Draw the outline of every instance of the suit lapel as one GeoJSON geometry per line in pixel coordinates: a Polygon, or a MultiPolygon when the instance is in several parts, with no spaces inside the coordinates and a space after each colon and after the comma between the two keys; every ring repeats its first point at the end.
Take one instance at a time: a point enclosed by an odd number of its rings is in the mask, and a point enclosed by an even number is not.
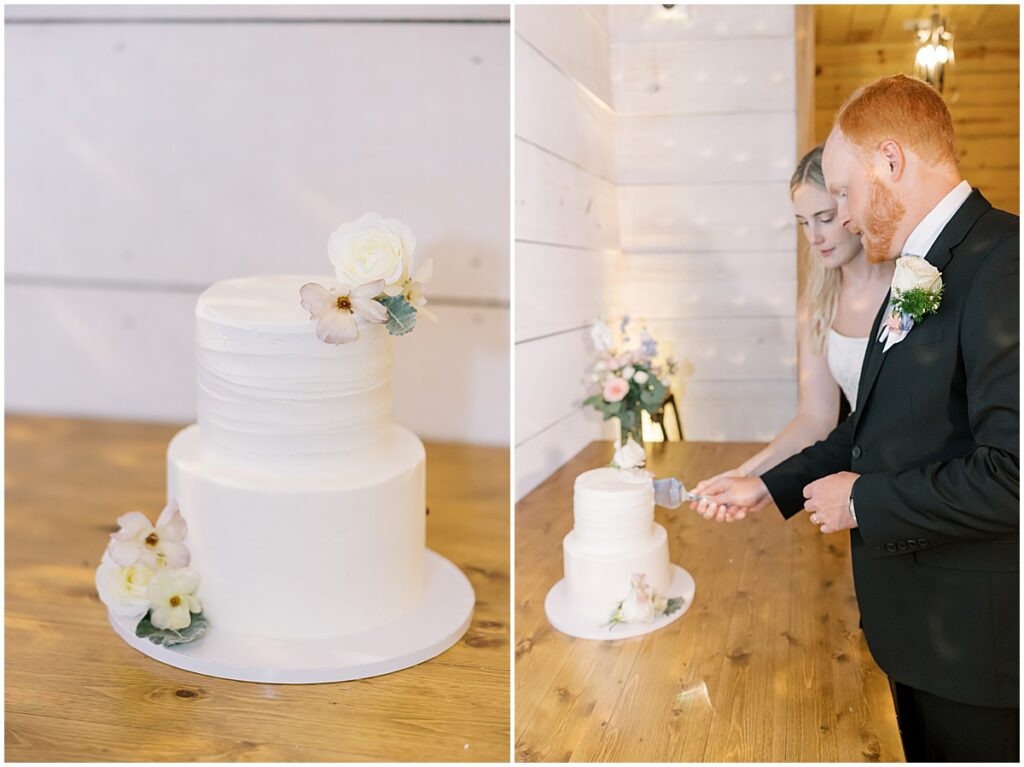
{"type": "MultiPolygon", "coordinates": [[[[961,243],[980,216],[992,206],[975,188],[944,228],[924,258],[941,271],[945,269],[952,257],[954,248],[961,243]]],[[[891,354],[899,345],[895,346],[887,353],[883,353],[883,344],[877,341],[880,326],[889,304],[890,294],[886,295],[873,325],[859,383],[854,425],[856,429],[885,360],[886,354],[891,354]]]]}

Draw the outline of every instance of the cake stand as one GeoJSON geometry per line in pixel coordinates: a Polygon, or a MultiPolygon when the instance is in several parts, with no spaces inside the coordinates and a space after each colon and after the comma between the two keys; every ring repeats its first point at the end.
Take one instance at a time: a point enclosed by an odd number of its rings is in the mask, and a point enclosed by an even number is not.
{"type": "Polygon", "coordinates": [[[438,655],[454,645],[470,626],[476,594],[466,576],[449,560],[430,550],[425,550],[425,589],[421,600],[411,611],[395,621],[360,633],[334,638],[310,640],[288,640],[264,638],[218,630],[213,617],[208,634],[193,643],[164,647],[135,636],[135,621],[109,614],[111,624],[120,637],[134,649],[165,664],[204,675],[242,681],[282,684],[304,684],[346,681],[386,674],[418,664],[438,655]]]}
{"type": "Polygon", "coordinates": [[[609,627],[608,621],[581,614],[574,609],[568,598],[568,587],[564,578],[552,587],[545,600],[545,609],[548,620],[559,631],[573,637],[590,640],[620,640],[645,635],[665,627],[681,617],[692,605],[695,593],[695,581],[687,570],[672,564],[673,578],[665,595],[672,597],[679,597],[683,599],[681,608],[670,615],[656,617],[651,623],[620,623],[609,627]]]}

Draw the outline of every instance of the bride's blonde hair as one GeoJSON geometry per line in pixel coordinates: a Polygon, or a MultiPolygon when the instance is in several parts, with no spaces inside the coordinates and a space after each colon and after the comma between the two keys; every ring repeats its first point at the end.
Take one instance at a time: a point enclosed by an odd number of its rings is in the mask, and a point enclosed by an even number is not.
{"type": "MultiPolygon", "coordinates": [[[[805,239],[801,238],[801,256],[807,265],[805,286],[799,300],[807,310],[809,320],[811,345],[814,352],[820,354],[825,352],[828,334],[836,316],[840,287],[841,269],[826,267],[820,258],[814,255],[805,239]]],[[[791,199],[797,188],[805,184],[811,184],[827,192],[822,167],[823,144],[814,148],[800,160],[790,182],[791,199]]]]}

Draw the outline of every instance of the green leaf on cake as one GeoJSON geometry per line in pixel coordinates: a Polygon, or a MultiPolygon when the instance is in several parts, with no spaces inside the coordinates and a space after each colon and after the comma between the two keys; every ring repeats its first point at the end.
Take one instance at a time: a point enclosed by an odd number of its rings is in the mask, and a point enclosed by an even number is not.
{"type": "Polygon", "coordinates": [[[400,336],[408,333],[414,329],[417,319],[417,312],[415,307],[407,301],[404,295],[388,296],[378,299],[388,310],[388,318],[386,328],[391,335],[400,336]]]}
{"type": "Polygon", "coordinates": [[[681,597],[667,599],[667,605],[663,615],[671,615],[681,609],[685,600],[681,597]]]}
{"type": "Polygon", "coordinates": [[[209,627],[209,622],[203,613],[199,612],[191,615],[191,622],[189,626],[181,630],[167,629],[159,629],[151,623],[149,612],[136,627],[136,637],[147,639],[157,645],[166,647],[195,641],[205,634],[209,627]]]}

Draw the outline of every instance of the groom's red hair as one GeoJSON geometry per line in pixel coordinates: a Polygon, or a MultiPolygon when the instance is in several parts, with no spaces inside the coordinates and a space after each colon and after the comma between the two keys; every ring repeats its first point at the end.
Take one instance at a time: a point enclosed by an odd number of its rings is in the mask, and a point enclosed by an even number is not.
{"type": "Polygon", "coordinates": [[[958,165],[956,142],[951,115],[940,94],[923,81],[900,74],[879,79],[856,90],[839,109],[834,122],[847,139],[864,151],[875,150],[883,141],[894,140],[929,163],[958,165]]]}

